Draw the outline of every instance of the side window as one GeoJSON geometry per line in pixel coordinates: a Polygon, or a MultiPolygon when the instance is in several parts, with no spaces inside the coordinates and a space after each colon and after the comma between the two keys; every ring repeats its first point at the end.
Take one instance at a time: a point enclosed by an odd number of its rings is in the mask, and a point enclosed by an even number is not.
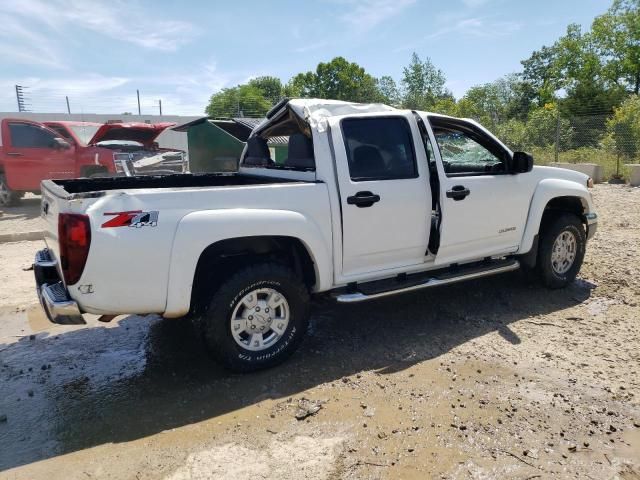
{"type": "Polygon", "coordinates": [[[409,125],[405,118],[397,117],[385,117],[381,118],[354,118],[346,119],[341,122],[346,149],[350,176],[353,181],[384,180],[416,178],[418,174],[412,137],[409,125]]]}
{"type": "Polygon", "coordinates": [[[60,137],[72,143],[74,143],[73,139],[69,133],[64,127],[55,125],[53,125],[48,128],[50,128],[60,135],[60,137]]]}
{"type": "Polygon", "coordinates": [[[54,143],[55,136],[50,132],[42,127],[36,125],[21,123],[9,123],[9,127],[12,147],[21,148],[52,148],[54,143]]]}
{"type": "Polygon", "coordinates": [[[461,174],[502,173],[506,172],[506,164],[502,155],[497,155],[493,153],[487,148],[472,138],[465,132],[452,130],[440,131],[435,129],[434,133],[441,154],[444,170],[447,175],[452,174],[461,174]]]}

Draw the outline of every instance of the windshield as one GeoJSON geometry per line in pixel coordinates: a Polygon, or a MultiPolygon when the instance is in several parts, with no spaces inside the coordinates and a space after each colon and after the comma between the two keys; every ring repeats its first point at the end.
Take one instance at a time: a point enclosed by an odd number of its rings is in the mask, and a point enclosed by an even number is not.
{"type": "Polygon", "coordinates": [[[91,139],[98,130],[99,126],[91,125],[70,125],[71,129],[84,145],[88,144],[91,139]]]}

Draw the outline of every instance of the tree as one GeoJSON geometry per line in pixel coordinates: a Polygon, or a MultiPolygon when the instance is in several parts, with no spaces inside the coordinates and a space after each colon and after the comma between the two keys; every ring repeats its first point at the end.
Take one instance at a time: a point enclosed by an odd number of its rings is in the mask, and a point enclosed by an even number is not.
{"type": "Polygon", "coordinates": [[[381,101],[392,106],[399,106],[401,103],[401,96],[397,86],[395,82],[392,77],[388,76],[381,76],[377,81],[377,87],[381,97],[381,101]]]}
{"type": "Polygon", "coordinates": [[[632,95],[624,101],[620,107],[615,109],[614,115],[607,121],[607,129],[608,135],[612,138],[615,151],[620,155],[632,160],[636,160],[640,151],[640,96],[636,95],[632,95]]]}
{"type": "Polygon", "coordinates": [[[342,57],[337,57],[326,63],[319,63],[316,70],[298,74],[292,78],[287,86],[287,92],[295,92],[296,96],[343,100],[355,102],[377,102],[382,100],[377,80],[356,63],[349,62],[342,57]]]}
{"type": "Polygon", "coordinates": [[[271,104],[275,105],[283,96],[283,86],[281,81],[279,78],[271,76],[261,76],[253,79],[248,82],[248,85],[255,87],[262,92],[262,94],[271,104]]]}
{"type": "Polygon", "coordinates": [[[640,0],[614,0],[612,5],[606,13],[596,18],[592,25],[592,34],[595,46],[600,54],[604,59],[603,73],[615,85],[621,84],[626,89],[636,94],[640,93],[640,0]]]}
{"type": "Polygon", "coordinates": [[[531,146],[544,147],[554,145],[558,136],[560,149],[565,149],[569,147],[571,141],[572,131],[571,125],[567,119],[559,116],[558,105],[551,103],[531,111],[526,126],[526,145],[531,146]]]}
{"type": "Polygon", "coordinates": [[[525,121],[535,99],[535,91],[532,85],[522,80],[519,75],[508,75],[493,82],[470,88],[458,104],[458,115],[475,118],[482,123],[492,127],[514,118],[525,121]]]}
{"type": "Polygon", "coordinates": [[[254,85],[246,84],[248,85],[241,85],[231,88],[226,88],[211,96],[209,104],[205,110],[206,114],[213,117],[229,118],[234,117],[263,117],[272,105],[270,101],[266,99],[262,91],[254,85]]]}
{"type": "Polygon", "coordinates": [[[539,50],[533,52],[530,58],[522,61],[523,69],[522,77],[524,81],[529,84],[536,94],[536,99],[539,106],[552,102],[555,98],[555,92],[561,88],[562,84],[562,80],[557,72],[557,65],[556,61],[557,49],[555,45],[551,47],[544,46],[539,50]]]}
{"type": "Polygon", "coordinates": [[[403,69],[403,75],[401,83],[403,94],[403,107],[411,109],[427,110],[432,109],[438,99],[446,97],[452,97],[452,94],[445,88],[446,78],[443,72],[435,67],[428,56],[424,61],[414,52],[409,65],[403,69]]]}

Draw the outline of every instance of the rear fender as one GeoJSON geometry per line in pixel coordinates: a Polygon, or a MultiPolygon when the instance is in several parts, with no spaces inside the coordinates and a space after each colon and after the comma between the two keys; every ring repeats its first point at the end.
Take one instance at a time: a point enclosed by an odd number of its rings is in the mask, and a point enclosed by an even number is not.
{"type": "Polygon", "coordinates": [[[256,236],[285,236],[299,239],[307,249],[313,262],[317,281],[315,287],[316,292],[330,289],[333,275],[330,246],[323,241],[325,237],[318,225],[309,218],[298,212],[279,210],[251,209],[224,209],[195,212],[184,216],[177,226],[171,254],[166,306],[164,316],[169,317],[183,316],[189,311],[195,271],[202,252],[209,246],[219,241],[227,239],[256,236]]]}

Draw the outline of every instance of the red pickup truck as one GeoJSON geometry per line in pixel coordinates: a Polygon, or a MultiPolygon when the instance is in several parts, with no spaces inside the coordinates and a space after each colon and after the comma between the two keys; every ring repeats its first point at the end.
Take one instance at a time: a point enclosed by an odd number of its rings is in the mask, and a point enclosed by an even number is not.
{"type": "Polygon", "coordinates": [[[187,167],[184,152],[180,150],[159,148],[155,140],[166,129],[175,123],[112,123],[104,124],[87,122],[59,121],[42,123],[26,120],[9,118],[1,120],[0,141],[0,207],[14,203],[27,192],[39,193],[41,181],[47,179],[65,179],[83,177],[120,175],[184,173],[187,167]]]}

